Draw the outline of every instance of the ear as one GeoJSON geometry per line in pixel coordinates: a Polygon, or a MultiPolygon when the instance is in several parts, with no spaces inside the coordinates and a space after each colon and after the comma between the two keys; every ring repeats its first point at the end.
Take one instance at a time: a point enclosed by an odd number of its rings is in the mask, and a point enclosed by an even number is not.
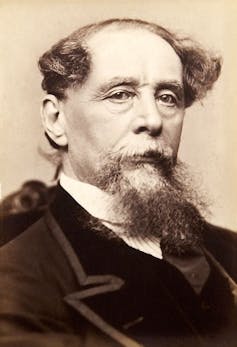
{"type": "Polygon", "coordinates": [[[42,122],[44,127],[45,131],[52,141],[61,147],[65,147],[68,143],[66,134],[65,129],[65,118],[63,110],[62,104],[54,95],[48,94],[43,100],[41,111],[42,122]]]}

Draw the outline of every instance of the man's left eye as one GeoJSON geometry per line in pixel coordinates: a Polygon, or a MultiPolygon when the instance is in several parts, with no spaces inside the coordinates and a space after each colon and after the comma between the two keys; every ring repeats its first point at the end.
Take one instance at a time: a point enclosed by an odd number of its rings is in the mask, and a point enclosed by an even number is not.
{"type": "Polygon", "coordinates": [[[168,106],[173,106],[177,105],[177,101],[176,97],[170,94],[166,94],[168,93],[159,95],[157,99],[163,104],[164,104],[168,106]]]}

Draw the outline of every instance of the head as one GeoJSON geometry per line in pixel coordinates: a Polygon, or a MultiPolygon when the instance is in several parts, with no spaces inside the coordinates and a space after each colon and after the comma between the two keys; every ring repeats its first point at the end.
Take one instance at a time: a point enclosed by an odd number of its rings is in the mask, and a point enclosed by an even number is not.
{"type": "Polygon", "coordinates": [[[44,100],[42,112],[45,131],[52,145],[58,149],[62,155],[62,164],[64,172],[72,177],[95,185],[115,196],[127,220],[135,222],[135,215],[131,218],[132,211],[138,211],[138,205],[129,207],[131,200],[150,206],[153,213],[146,212],[150,219],[161,208],[150,202],[163,201],[170,201],[170,205],[175,206],[172,197],[188,206],[187,199],[178,194],[183,190],[178,183],[174,192],[172,184],[177,181],[174,175],[185,110],[196,100],[201,99],[210,89],[220,73],[220,60],[210,55],[190,40],[178,38],[173,34],[158,25],[138,20],[124,19],[115,19],[83,27],[54,46],[40,58],[39,65],[44,77],[42,85],[47,94],[44,100]]]}

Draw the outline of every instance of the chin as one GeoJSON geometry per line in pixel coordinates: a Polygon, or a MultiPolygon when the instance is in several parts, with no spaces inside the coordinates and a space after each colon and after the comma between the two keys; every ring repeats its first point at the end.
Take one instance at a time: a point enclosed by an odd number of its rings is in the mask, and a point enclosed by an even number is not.
{"type": "Polygon", "coordinates": [[[164,180],[161,176],[157,169],[155,169],[152,165],[148,164],[142,164],[141,166],[129,170],[125,170],[123,173],[123,177],[125,177],[129,183],[131,187],[137,190],[138,191],[152,191],[156,192],[163,187],[164,187],[164,180]]]}

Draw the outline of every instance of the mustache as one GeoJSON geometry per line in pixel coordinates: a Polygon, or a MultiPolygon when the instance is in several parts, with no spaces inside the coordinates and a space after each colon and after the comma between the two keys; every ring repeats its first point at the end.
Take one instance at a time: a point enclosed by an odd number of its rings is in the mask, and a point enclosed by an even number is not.
{"type": "Polygon", "coordinates": [[[167,153],[167,151],[163,151],[151,149],[149,149],[142,152],[136,153],[138,152],[133,152],[132,154],[128,154],[117,152],[110,155],[111,162],[117,162],[120,167],[127,167],[136,168],[146,165],[144,164],[149,164],[160,171],[163,175],[168,177],[173,171],[176,163],[176,158],[173,157],[171,153],[167,153]]]}
{"type": "Polygon", "coordinates": [[[158,154],[156,155],[162,155],[166,157],[168,157],[173,156],[173,152],[172,148],[168,145],[166,143],[163,139],[158,140],[160,141],[155,140],[151,140],[149,141],[145,140],[141,140],[138,142],[133,141],[132,143],[127,141],[121,144],[120,145],[119,147],[112,151],[114,155],[118,154],[119,155],[127,157],[128,156],[144,156],[149,155],[149,153],[152,155],[156,153],[158,154]]]}

